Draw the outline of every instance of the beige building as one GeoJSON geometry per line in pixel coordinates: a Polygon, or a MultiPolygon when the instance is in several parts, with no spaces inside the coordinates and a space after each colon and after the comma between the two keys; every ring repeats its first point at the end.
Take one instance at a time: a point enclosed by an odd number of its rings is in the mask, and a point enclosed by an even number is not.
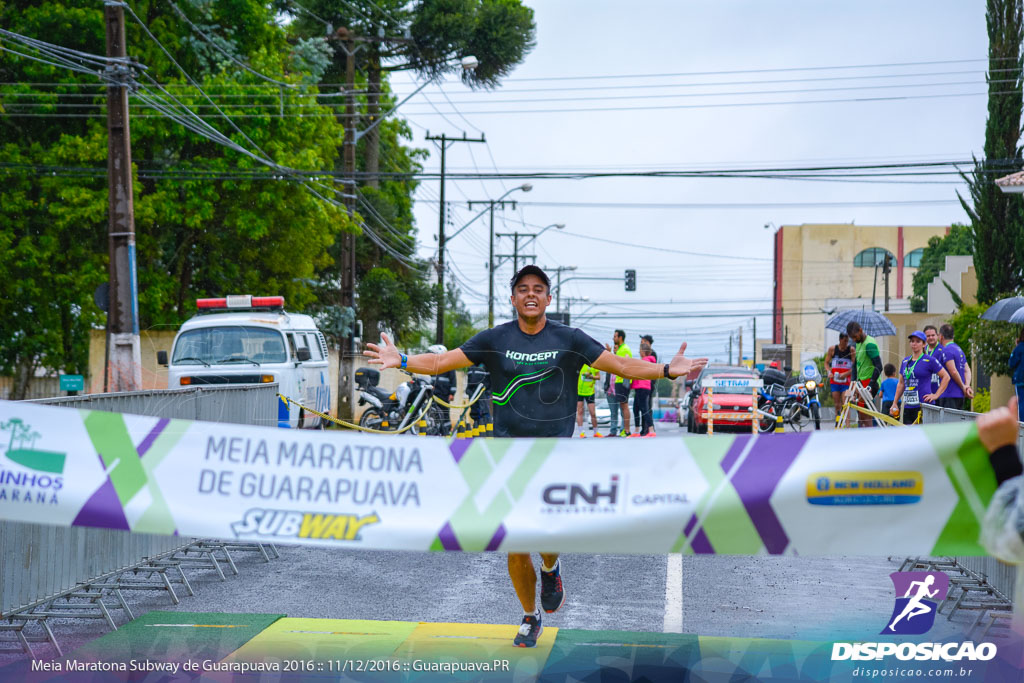
{"type": "Polygon", "coordinates": [[[912,293],[912,279],[917,270],[923,250],[932,236],[944,236],[950,229],[946,226],[861,226],[853,224],[803,224],[782,226],[775,232],[773,321],[772,342],[792,344],[794,366],[802,361],[823,355],[828,346],[837,342],[839,333],[825,329],[825,322],[835,311],[857,308],[871,309],[874,294],[874,310],[884,313],[886,281],[884,265],[886,254],[890,257],[891,270],[888,275],[889,311],[894,314],[910,312],[909,298],[912,293]]]}

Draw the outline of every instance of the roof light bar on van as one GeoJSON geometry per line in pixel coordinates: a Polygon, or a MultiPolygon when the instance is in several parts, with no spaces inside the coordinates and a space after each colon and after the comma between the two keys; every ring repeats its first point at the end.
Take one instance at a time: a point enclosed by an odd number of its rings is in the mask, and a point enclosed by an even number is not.
{"type": "Polygon", "coordinates": [[[196,300],[197,309],[205,311],[226,309],[241,310],[259,308],[283,309],[285,302],[283,296],[266,296],[260,297],[248,295],[233,295],[222,298],[208,298],[196,300]]]}

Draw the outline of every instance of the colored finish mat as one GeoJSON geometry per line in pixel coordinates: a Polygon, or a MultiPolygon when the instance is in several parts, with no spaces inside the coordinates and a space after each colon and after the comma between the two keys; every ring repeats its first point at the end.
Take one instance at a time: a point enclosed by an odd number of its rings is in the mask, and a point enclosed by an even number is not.
{"type": "Polygon", "coordinates": [[[519,648],[512,644],[519,625],[461,624],[283,618],[228,657],[226,661],[247,662],[304,662],[305,671],[283,671],[287,680],[314,680],[333,677],[379,680],[535,680],[544,667],[558,634],[558,628],[545,628],[536,648],[519,648]],[[458,662],[460,670],[448,670],[441,667],[458,662]]]}
{"type": "Polygon", "coordinates": [[[393,655],[404,662],[421,662],[426,670],[410,676],[410,680],[438,680],[442,675],[451,676],[450,680],[533,680],[544,668],[559,633],[559,628],[545,626],[535,648],[516,647],[513,643],[519,624],[492,625],[481,624],[420,623],[418,627],[393,655]],[[443,673],[432,671],[430,665],[452,662],[482,665],[496,670],[453,671],[443,673]],[[500,666],[494,667],[495,662],[502,662],[500,666]],[[508,662],[507,670],[503,663],[508,662]]]}
{"type": "Polygon", "coordinates": [[[672,680],[678,678],[684,669],[691,668],[701,655],[697,637],[693,635],[643,632],[562,630],[558,634],[539,681],[583,680],[599,671],[614,670],[621,680],[672,680]]]}
{"type": "Polygon", "coordinates": [[[418,624],[413,622],[325,619],[282,618],[275,622],[228,657],[227,661],[313,660],[319,662],[378,659],[391,657],[395,651],[416,629],[418,624]]]}
{"type": "Polygon", "coordinates": [[[72,657],[85,661],[155,661],[172,662],[220,660],[241,647],[285,615],[279,614],[232,614],[152,611],[75,651],[72,657]]]}

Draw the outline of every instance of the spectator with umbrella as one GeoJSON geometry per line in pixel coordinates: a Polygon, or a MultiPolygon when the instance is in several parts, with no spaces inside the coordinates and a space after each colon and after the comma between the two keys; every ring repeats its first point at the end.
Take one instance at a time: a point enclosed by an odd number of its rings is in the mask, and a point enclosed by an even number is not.
{"type": "Polygon", "coordinates": [[[1024,328],[1022,328],[1018,336],[1016,345],[1011,354],[1009,360],[1009,366],[1013,373],[1012,378],[1018,402],[1018,421],[1024,421],[1024,328]]]}
{"type": "MultiPolygon", "coordinates": [[[[878,381],[883,369],[879,348],[873,336],[896,336],[896,328],[885,316],[874,311],[858,310],[840,311],[826,322],[826,328],[846,331],[850,340],[855,343],[854,381],[869,391],[873,401],[879,387],[878,381]]],[[[860,412],[859,421],[861,427],[871,427],[875,418],[860,412]]],[[[858,401],[858,405],[877,411],[877,407],[873,403],[866,407],[863,400],[858,401]]]]}

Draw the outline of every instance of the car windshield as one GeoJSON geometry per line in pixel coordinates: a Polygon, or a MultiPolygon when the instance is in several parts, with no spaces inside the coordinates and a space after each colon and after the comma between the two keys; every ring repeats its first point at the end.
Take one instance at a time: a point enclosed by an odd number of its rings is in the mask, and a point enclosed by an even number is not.
{"type": "Polygon", "coordinates": [[[218,364],[248,362],[263,363],[281,363],[287,361],[284,338],[279,331],[258,327],[236,326],[198,328],[184,332],[179,336],[175,344],[172,364],[218,364]]]}

